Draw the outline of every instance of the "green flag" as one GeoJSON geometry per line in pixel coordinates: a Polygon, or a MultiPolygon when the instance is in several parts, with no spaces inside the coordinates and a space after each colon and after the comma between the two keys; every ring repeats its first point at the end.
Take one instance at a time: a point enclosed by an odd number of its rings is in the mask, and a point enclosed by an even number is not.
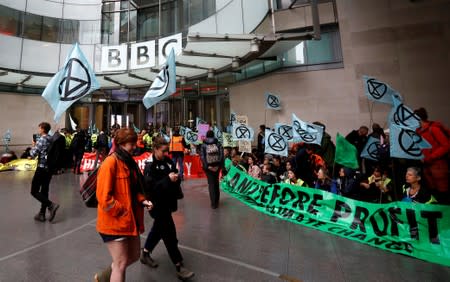
{"type": "Polygon", "coordinates": [[[356,169],[359,167],[358,161],[357,158],[357,151],[356,147],[347,141],[343,136],[338,133],[336,137],[336,145],[335,162],[349,168],[356,169]]]}

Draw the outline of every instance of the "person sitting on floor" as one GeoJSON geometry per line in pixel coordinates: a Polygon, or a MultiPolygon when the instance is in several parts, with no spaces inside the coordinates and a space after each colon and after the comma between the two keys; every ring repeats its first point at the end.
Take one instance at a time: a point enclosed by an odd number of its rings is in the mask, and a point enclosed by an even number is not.
{"type": "Polygon", "coordinates": [[[337,194],[337,191],[336,182],[331,179],[328,175],[328,173],[327,169],[323,167],[318,170],[317,176],[317,180],[315,184],[315,189],[319,189],[336,194],[337,194]]]}
{"type": "Polygon", "coordinates": [[[422,178],[421,177],[421,170],[416,167],[408,167],[405,177],[406,183],[403,187],[403,194],[402,201],[405,202],[422,203],[426,204],[437,203],[435,199],[431,194],[429,190],[424,187],[421,183],[422,178]]]}
{"type": "Polygon", "coordinates": [[[291,169],[290,168],[287,172],[287,178],[284,182],[288,184],[299,186],[303,186],[305,183],[304,181],[296,176],[294,171],[291,169]]]}

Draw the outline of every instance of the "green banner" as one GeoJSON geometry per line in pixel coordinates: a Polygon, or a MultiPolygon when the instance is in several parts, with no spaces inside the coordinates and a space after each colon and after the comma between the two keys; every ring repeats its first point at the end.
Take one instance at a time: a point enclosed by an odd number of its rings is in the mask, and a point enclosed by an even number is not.
{"type": "Polygon", "coordinates": [[[270,185],[252,177],[232,166],[221,184],[222,189],[226,192],[259,211],[289,221],[336,235],[385,250],[414,257],[435,263],[450,266],[450,207],[439,205],[431,205],[397,202],[386,204],[374,204],[354,200],[316,189],[300,187],[282,183],[270,185]]]}

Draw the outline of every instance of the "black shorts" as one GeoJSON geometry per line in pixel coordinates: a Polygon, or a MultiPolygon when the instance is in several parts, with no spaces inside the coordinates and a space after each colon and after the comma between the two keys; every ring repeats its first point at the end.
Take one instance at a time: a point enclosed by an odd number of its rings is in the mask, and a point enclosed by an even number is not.
{"type": "Polygon", "coordinates": [[[117,242],[125,240],[129,238],[130,238],[130,236],[116,235],[110,235],[99,233],[104,243],[111,242],[111,241],[115,241],[117,242]]]}

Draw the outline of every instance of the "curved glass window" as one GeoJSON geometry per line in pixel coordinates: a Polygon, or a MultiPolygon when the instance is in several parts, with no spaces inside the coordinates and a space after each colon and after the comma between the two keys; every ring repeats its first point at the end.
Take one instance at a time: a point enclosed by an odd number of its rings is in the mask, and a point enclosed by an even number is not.
{"type": "Polygon", "coordinates": [[[95,44],[100,43],[101,27],[101,21],[91,20],[81,20],[63,19],[32,14],[17,10],[4,6],[0,5],[0,33],[7,35],[21,37],[34,40],[59,43],[70,44],[77,42],[81,44],[95,44]]]}
{"type": "Polygon", "coordinates": [[[13,36],[19,36],[21,31],[20,29],[22,20],[20,11],[15,10],[8,7],[0,6],[0,33],[3,34],[13,36]]]}
{"type": "Polygon", "coordinates": [[[102,44],[118,44],[127,42],[142,41],[146,41],[173,34],[187,31],[189,27],[201,21],[214,14],[216,6],[216,0],[170,0],[166,1],[150,0],[137,0],[135,1],[116,1],[104,3],[102,7],[102,35],[101,33],[102,44]]]}

